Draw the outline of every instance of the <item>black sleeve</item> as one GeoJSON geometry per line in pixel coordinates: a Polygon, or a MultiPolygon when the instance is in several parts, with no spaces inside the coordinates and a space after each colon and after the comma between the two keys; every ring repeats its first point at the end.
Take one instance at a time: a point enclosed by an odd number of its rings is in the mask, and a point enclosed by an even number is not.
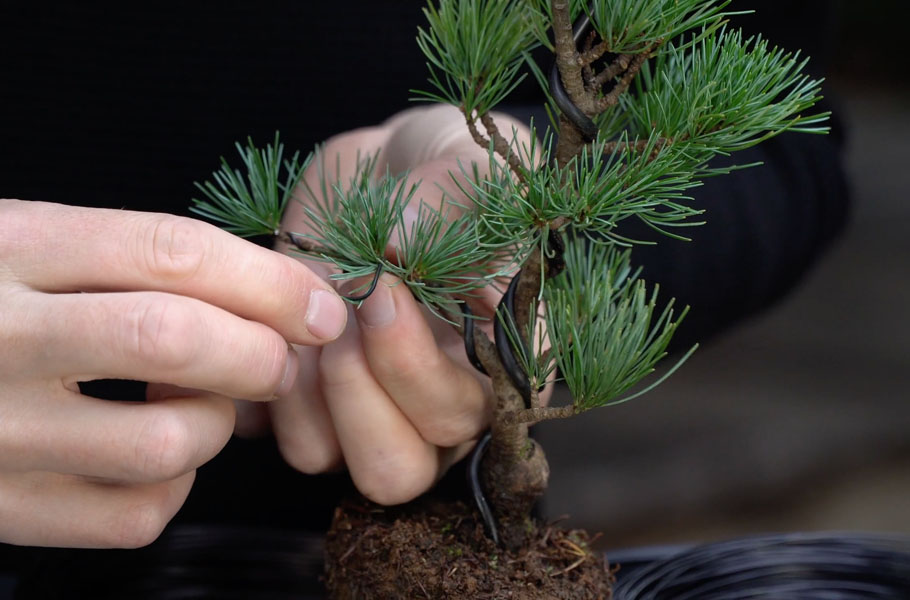
{"type": "MultiPolygon", "coordinates": [[[[658,245],[636,247],[632,257],[644,266],[644,279],[660,284],[662,298],[675,297],[680,305],[691,305],[691,310],[674,339],[676,348],[686,347],[697,341],[703,341],[739,320],[773,304],[796,285],[844,227],[848,213],[848,188],[842,166],[838,132],[826,136],[787,133],[717,163],[746,164],[761,161],[762,165],[705,180],[704,185],[693,190],[694,205],[705,209],[705,226],[680,230],[693,241],[683,242],[667,238],[657,239],[658,245]]],[[[628,235],[651,239],[661,238],[639,223],[625,231],[628,235]]]]}

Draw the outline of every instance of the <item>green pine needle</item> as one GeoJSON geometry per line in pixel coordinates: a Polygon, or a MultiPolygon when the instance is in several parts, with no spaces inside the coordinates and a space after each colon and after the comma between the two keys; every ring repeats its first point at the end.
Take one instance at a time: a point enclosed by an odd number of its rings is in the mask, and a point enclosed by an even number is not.
{"type": "Polygon", "coordinates": [[[629,250],[620,251],[612,244],[592,246],[578,238],[567,241],[565,274],[549,280],[545,290],[547,328],[559,367],[573,397],[574,405],[578,412],[626,401],[654,388],[686,360],[694,348],[681,359],[666,376],[634,395],[621,396],[654,371],[656,363],[665,356],[667,346],[686,310],[675,321],[672,301],[657,315],[657,285],[649,294],[645,284],[629,264],[629,250]]]}
{"type": "MultiPolygon", "coordinates": [[[[692,199],[685,192],[701,184],[694,177],[694,166],[704,159],[701,155],[694,156],[686,145],[663,144],[656,132],[637,149],[636,142],[624,133],[613,142],[597,140],[562,169],[537,159],[538,147],[535,143],[528,149],[524,164],[537,165],[524,171],[525,182],[517,182],[510,175],[507,167],[493,160],[490,165],[491,175],[486,181],[474,182],[471,189],[462,189],[479,206],[479,217],[491,235],[509,232],[526,249],[538,246],[554,221],[561,220],[577,232],[599,240],[627,245],[636,241],[621,236],[616,230],[619,223],[631,217],[640,219],[654,229],[670,237],[686,239],[666,228],[699,225],[701,221],[692,221],[703,212],[689,205],[692,199]]],[[[541,146],[549,147],[551,134],[547,133],[541,146]]]]}
{"type": "Polygon", "coordinates": [[[760,38],[743,38],[741,32],[724,30],[683,48],[670,43],[652,66],[648,66],[637,80],[638,93],[621,96],[622,108],[629,113],[630,126],[635,136],[647,136],[654,130],[665,136],[716,154],[725,154],[747,148],[787,130],[824,134],[827,113],[804,115],[819,99],[820,81],[801,73],[807,61],[768,44],[760,38]]]}
{"type": "Polygon", "coordinates": [[[312,232],[294,235],[307,241],[312,249],[306,254],[336,266],[339,271],[332,278],[343,280],[371,276],[379,268],[403,280],[414,296],[439,317],[448,320],[446,314],[454,310],[454,295],[470,295],[493,280],[513,270],[512,263],[502,248],[483,243],[474,213],[444,199],[443,211],[435,210],[415,196],[419,183],[409,182],[407,174],[395,175],[389,172],[376,176],[377,155],[359,162],[355,175],[346,182],[340,181],[337,164],[334,178],[329,179],[319,151],[316,165],[321,175],[317,190],[305,184],[305,212],[312,232]],[[408,206],[415,207],[413,222],[409,223],[406,213],[408,206]]]}
{"type": "MultiPolygon", "coordinates": [[[[584,11],[590,17],[594,29],[602,40],[607,42],[608,51],[615,54],[628,53],[638,53],[657,41],[669,41],[687,31],[703,27],[717,28],[725,16],[741,13],[721,12],[731,0],[596,0],[590,3],[586,0],[570,0],[570,17],[574,22],[584,11]]],[[[529,0],[546,24],[552,21],[551,0],[529,0]]],[[[534,30],[539,42],[552,50],[553,46],[546,28],[540,26],[534,21],[534,30]]]]}
{"type": "Polygon", "coordinates": [[[557,363],[552,354],[546,350],[548,343],[546,328],[541,326],[543,322],[542,315],[535,319],[528,319],[527,330],[519,334],[517,323],[508,311],[498,310],[495,318],[500,320],[519,365],[528,378],[530,389],[539,389],[550,380],[557,367],[557,363]],[[530,348],[525,340],[531,341],[530,348]]]}
{"type": "Polygon", "coordinates": [[[707,34],[719,26],[725,16],[738,13],[721,12],[731,0],[598,0],[593,3],[593,9],[590,13],[594,27],[601,39],[607,40],[610,51],[614,53],[636,53],[657,42],[673,40],[685,32],[705,27],[707,34]]]}
{"type": "Polygon", "coordinates": [[[545,26],[541,23],[542,15],[523,0],[440,0],[437,7],[430,3],[424,10],[429,25],[427,29],[419,28],[417,41],[428,62],[429,81],[436,90],[432,92],[414,90],[418,97],[462,107],[467,114],[487,112],[502,101],[522,81],[521,69],[525,54],[537,45],[533,28],[545,26]]]}
{"type": "Polygon", "coordinates": [[[246,146],[235,143],[246,172],[231,167],[225,158],[221,157],[221,169],[212,174],[213,181],[194,184],[202,193],[205,199],[192,199],[193,205],[190,210],[222,225],[224,229],[242,237],[262,235],[277,235],[287,204],[309,161],[309,156],[300,164],[298,151],[288,160],[283,160],[284,146],[279,141],[279,135],[276,131],[274,141],[264,149],[258,149],[249,137],[246,146]]]}

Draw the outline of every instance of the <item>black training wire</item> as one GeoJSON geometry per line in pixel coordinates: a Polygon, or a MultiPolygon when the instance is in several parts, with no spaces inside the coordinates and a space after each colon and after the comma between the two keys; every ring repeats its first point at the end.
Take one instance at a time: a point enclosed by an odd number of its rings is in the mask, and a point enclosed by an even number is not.
{"type": "Polygon", "coordinates": [[[489,375],[486,369],[477,355],[474,337],[474,330],[475,324],[472,311],[466,302],[461,302],[460,307],[463,314],[463,325],[462,329],[465,351],[469,361],[475,369],[485,375],[489,375]]]}
{"type": "Polygon", "coordinates": [[[546,274],[547,278],[552,278],[557,276],[565,270],[565,258],[566,246],[565,241],[562,235],[559,231],[551,229],[548,233],[547,242],[547,251],[546,256],[547,270],[546,274]]]}
{"type": "MultiPolygon", "coordinates": [[[[375,290],[380,277],[384,270],[384,266],[381,262],[376,268],[370,285],[366,292],[362,294],[354,296],[344,296],[346,300],[353,303],[360,302],[367,299],[375,290]]],[[[296,234],[289,232],[286,236],[290,243],[303,252],[309,252],[310,248],[296,234]]]]}
{"type": "Polygon", "coordinates": [[[344,296],[344,298],[350,302],[359,302],[367,299],[375,290],[381,275],[384,269],[384,265],[380,263],[377,265],[371,284],[365,293],[355,296],[344,296]]]}
{"type": "Polygon", "coordinates": [[[512,279],[497,308],[497,314],[494,320],[494,341],[502,364],[504,369],[523,398],[526,409],[531,407],[531,387],[527,375],[515,355],[515,350],[502,319],[508,318],[515,324],[515,293],[521,274],[520,270],[512,279]]]}
{"type": "Polygon", "coordinates": [[[815,533],[761,536],[693,547],[655,561],[624,576],[621,566],[618,577],[619,581],[614,591],[614,600],[771,600],[853,600],[910,598],[910,538],[853,534],[819,534],[815,533]]]}
{"type": "Polygon", "coordinates": [[[473,449],[468,466],[467,473],[468,481],[474,500],[485,526],[488,537],[498,546],[500,542],[497,525],[491,509],[487,501],[480,478],[480,471],[481,463],[492,436],[488,430],[473,449]]]}
{"type": "MultiPolygon", "coordinates": [[[[575,105],[565,90],[558,68],[555,62],[550,71],[549,86],[551,94],[559,110],[578,128],[586,142],[591,142],[597,137],[598,127],[591,118],[575,105]]],[[[577,48],[590,29],[591,23],[587,14],[584,10],[581,15],[576,21],[573,27],[573,38],[577,48]]]]}

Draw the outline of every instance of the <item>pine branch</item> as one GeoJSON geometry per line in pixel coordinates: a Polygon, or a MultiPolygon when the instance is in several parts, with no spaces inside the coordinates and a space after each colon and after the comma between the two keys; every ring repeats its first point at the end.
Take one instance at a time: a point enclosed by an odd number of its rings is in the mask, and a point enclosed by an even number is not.
{"type": "Polygon", "coordinates": [[[624,96],[621,103],[629,118],[629,128],[633,135],[643,137],[656,129],[662,136],[678,138],[685,134],[690,147],[699,148],[712,154],[729,153],[746,148],[786,130],[820,133],[827,130],[821,125],[827,114],[801,115],[818,100],[820,82],[800,73],[806,62],[759,39],[744,39],[740,32],[722,31],[715,35],[666,45],[645,77],[647,85],[637,85],[635,97],[624,96]]]}
{"type": "Polygon", "coordinates": [[[611,91],[597,100],[595,104],[596,111],[599,113],[618,104],[620,95],[627,91],[632,81],[641,69],[643,65],[649,58],[653,50],[663,42],[659,39],[655,44],[651,46],[645,51],[634,56],[629,65],[625,70],[621,78],[611,90],[611,91]]]}
{"type": "Polygon", "coordinates": [[[594,89],[601,89],[607,83],[626,71],[629,67],[635,55],[631,54],[622,54],[617,56],[609,66],[595,76],[593,82],[594,89]]]}
{"type": "Polygon", "coordinates": [[[587,143],[581,131],[570,121],[564,115],[560,115],[559,120],[559,135],[558,140],[554,154],[555,163],[557,166],[564,167],[576,156],[587,143]]]}
{"type": "Polygon", "coordinates": [[[634,53],[658,39],[670,40],[676,38],[685,32],[702,29],[708,35],[718,28],[724,17],[734,13],[722,11],[730,0],[594,0],[590,5],[589,12],[592,23],[599,36],[609,44],[609,50],[615,54],[634,53]]]}
{"type": "Polygon", "coordinates": [[[464,108],[468,114],[488,112],[512,92],[524,76],[520,71],[525,55],[538,44],[536,32],[541,28],[543,15],[528,5],[525,0],[439,0],[437,7],[430,3],[424,10],[429,25],[429,29],[419,28],[417,42],[428,61],[429,82],[436,91],[415,91],[421,98],[445,103],[464,108]]]}
{"type": "Polygon", "coordinates": [[[506,161],[513,173],[519,181],[524,181],[524,175],[521,162],[517,153],[513,151],[509,143],[501,133],[490,113],[486,112],[480,114],[480,119],[492,139],[495,151],[506,161]]]}
{"type": "Polygon", "coordinates": [[[580,414],[573,404],[555,407],[542,407],[530,408],[509,414],[504,417],[505,421],[511,424],[533,425],[548,420],[568,418],[580,414]]]}
{"type": "MultiPolygon", "coordinates": [[[[582,65],[582,73],[585,86],[588,90],[594,89],[594,70],[592,64],[589,63],[582,65]]],[[[592,30],[588,35],[579,58],[591,52],[596,34],[592,30]]]]}
{"type": "Polygon", "coordinates": [[[578,55],[578,64],[582,67],[590,66],[606,54],[609,48],[607,42],[602,40],[595,45],[592,43],[595,36],[595,32],[591,31],[584,51],[578,55]]]}
{"type": "Polygon", "coordinates": [[[462,112],[465,116],[465,120],[470,134],[476,144],[485,150],[489,150],[491,144],[491,140],[483,135],[478,129],[476,125],[476,121],[473,115],[466,112],[463,106],[462,108],[462,112]]]}
{"type": "Polygon", "coordinates": [[[566,92],[574,104],[587,114],[592,114],[592,98],[585,88],[582,73],[582,67],[573,34],[573,28],[570,13],[570,4],[568,0],[552,0],[551,6],[553,22],[552,24],[554,37],[556,62],[566,92]]]}
{"type": "Polygon", "coordinates": [[[372,276],[379,267],[402,280],[416,298],[444,320],[455,294],[469,295],[510,270],[511,262],[502,254],[509,249],[503,245],[483,243],[482,222],[471,212],[445,201],[442,209],[436,210],[416,197],[417,185],[408,181],[408,174],[374,176],[376,156],[359,163],[357,171],[348,182],[337,181],[330,184],[322,164],[317,165],[320,178],[316,191],[305,183],[304,190],[308,201],[303,208],[310,225],[310,233],[290,235],[292,243],[311,257],[333,264],[339,271],[333,279],[349,279],[372,276]],[[408,205],[416,208],[416,219],[408,226],[403,213],[408,205]],[[397,234],[400,241],[394,253],[388,251],[392,237],[397,234]]]}
{"type": "Polygon", "coordinates": [[[492,142],[493,151],[504,160],[518,181],[524,181],[523,167],[518,153],[514,151],[509,143],[501,133],[490,113],[480,113],[479,118],[490,137],[486,137],[477,129],[475,115],[468,113],[462,106],[461,110],[472,138],[482,149],[489,151],[492,142]]]}

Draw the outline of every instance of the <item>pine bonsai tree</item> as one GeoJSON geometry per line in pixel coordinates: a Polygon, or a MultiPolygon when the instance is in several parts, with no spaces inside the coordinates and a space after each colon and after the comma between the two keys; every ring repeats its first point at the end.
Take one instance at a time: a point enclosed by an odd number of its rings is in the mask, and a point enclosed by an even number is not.
{"type": "Polygon", "coordinates": [[[287,235],[303,253],[335,265],[338,279],[369,278],[374,285],[383,271],[396,275],[424,305],[465,334],[466,351],[476,367],[491,376],[495,398],[491,435],[484,449],[478,494],[490,534],[510,551],[528,543],[531,507],[545,489],[548,470],[543,452],[528,435],[528,427],[543,420],[566,417],[640,396],[670,375],[692,350],[654,381],[648,381],[686,310],[676,313],[672,301],[659,303],[658,288],[641,280],[629,248],[644,241],[624,236],[623,222],[637,218],[663,237],[684,239],[683,228],[698,225],[702,212],[689,194],[704,178],[724,174],[736,167],[717,168],[710,160],[746,148],[785,131],[823,132],[826,114],[805,114],[818,99],[820,82],[800,73],[806,60],[726,27],[726,0],[440,0],[424,9],[428,23],[416,36],[429,68],[429,88],[417,97],[458,107],[473,139],[489,153],[489,176],[467,166],[455,177],[471,204],[450,202],[439,211],[421,203],[418,219],[405,233],[396,257],[386,254],[390,238],[404,229],[403,208],[419,200],[404,174],[375,173],[375,161],[366,156],[353,180],[304,190],[311,233],[281,232],[281,216],[311,158],[300,162],[297,154],[285,162],[278,139],[264,150],[238,146],[248,174],[224,165],[213,181],[200,186],[204,196],[195,209],[241,235],[287,235]],[[510,132],[501,131],[491,113],[530,72],[546,96],[551,123],[528,145],[521,146],[510,132]],[[491,337],[476,326],[464,300],[480,288],[506,281],[491,337]],[[538,390],[558,372],[574,399],[568,406],[544,406],[538,390]],[[555,65],[547,72],[532,59],[532,51],[542,46],[553,52],[555,65]]]}

